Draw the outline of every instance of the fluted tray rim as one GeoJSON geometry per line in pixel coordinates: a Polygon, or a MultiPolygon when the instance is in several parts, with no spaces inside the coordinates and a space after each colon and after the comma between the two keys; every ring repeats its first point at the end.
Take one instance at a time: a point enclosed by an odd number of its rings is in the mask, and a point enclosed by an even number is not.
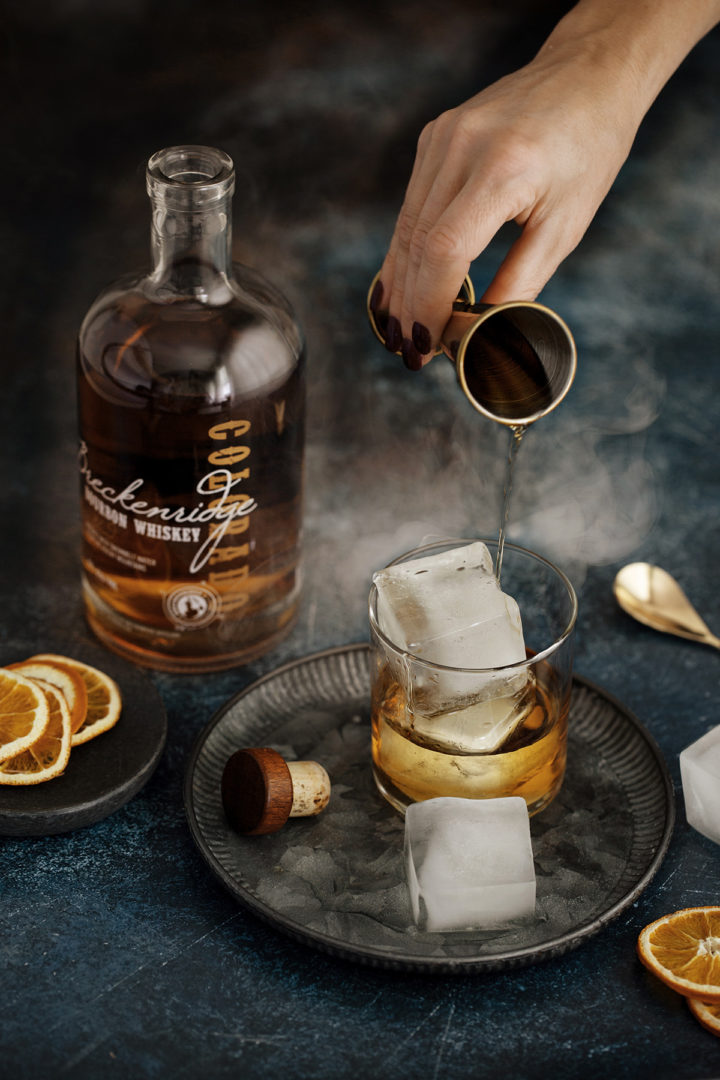
{"type": "Polygon", "coordinates": [[[186,766],[183,794],[186,817],[193,841],[212,872],[236,900],[266,923],[297,941],[332,955],[374,967],[434,974],[472,974],[524,966],[562,955],[597,933],[616,918],[642,894],[657,872],[666,854],[672,837],[676,814],[674,790],[668,767],[656,741],[636,716],[613,695],[581,675],[573,673],[573,685],[585,688],[607,702],[630,728],[646,745],[649,756],[657,767],[664,800],[664,820],[659,841],[644,871],[624,894],[586,924],[537,945],[495,953],[490,956],[454,957],[388,954],[387,948],[341,940],[307,926],[270,906],[243,886],[217,859],[203,834],[194,805],[193,789],[197,764],[208,739],[214,730],[242,699],[257,692],[259,688],[297,668],[337,657],[364,652],[370,656],[370,644],[363,642],[329,648],[290,660],[266,673],[236,693],[217,709],[206,726],[199,733],[192,747],[186,766]]]}

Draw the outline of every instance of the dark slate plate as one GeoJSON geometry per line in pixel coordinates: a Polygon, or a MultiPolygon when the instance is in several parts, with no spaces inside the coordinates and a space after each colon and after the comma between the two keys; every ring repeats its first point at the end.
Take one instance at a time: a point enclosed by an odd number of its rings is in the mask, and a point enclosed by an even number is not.
{"type": "Polygon", "coordinates": [[[165,746],[167,727],[164,705],[152,682],[136,668],[110,652],[78,639],[61,642],[17,643],[3,649],[3,664],[20,661],[37,652],[63,654],[96,667],[111,676],[118,683],[123,701],[121,717],[113,728],[71,751],[70,761],[63,775],[47,782],[26,787],[0,786],[0,836],[38,836],[62,833],[92,824],[110,815],[131,799],[149,781],[165,746]]]}
{"type": "Polygon", "coordinates": [[[193,839],[212,870],[236,898],[269,923],[303,942],[333,954],[380,967],[442,973],[485,971],[528,964],[566,952],[603,927],[639,896],[658,868],[669,844],[675,814],[672,784],[656,744],[635,717],[602,690],[576,677],[571,704],[568,770],[562,790],[548,809],[530,820],[538,889],[535,921],[499,930],[440,934],[418,932],[412,921],[405,883],[402,853],[404,821],[377,793],[371,773],[369,717],[370,652],[368,646],[358,645],[324,652],[281,667],[250,686],[222,707],[198,738],[187,767],[184,797],[193,839]],[[326,767],[333,785],[329,807],[317,818],[290,820],[280,832],[267,836],[241,837],[232,832],[224,817],[220,797],[220,781],[225,761],[238,747],[271,745],[290,759],[316,759],[326,767]]]}

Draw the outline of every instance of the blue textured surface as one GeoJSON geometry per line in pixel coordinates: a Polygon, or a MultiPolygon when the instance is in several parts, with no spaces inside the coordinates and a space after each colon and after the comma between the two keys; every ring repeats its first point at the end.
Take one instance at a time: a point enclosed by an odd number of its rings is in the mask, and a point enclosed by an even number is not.
{"type": "MultiPolygon", "coordinates": [[[[531,56],[557,14],[549,4],[419,0],[337,6],[208,2],[98,4],[57,1],[41,8],[11,0],[5,5],[6,143],[3,293],[6,300],[1,425],[0,645],[84,632],[79,600],[73,356],[76,326],[100,286],[146,260],[148,216],[141,169],[150,152],[178,141],[210,142],[230,151],[238,166],[235,255],[261,268],[291,295],[307,328],[311,355],[304,601],[298,627],[280,648],[250,667],[210,677],[152,676],[167,705],[171,735],[159,768],[141,794],[107,821],[65,836],[3,842],[0,929],[2,1073],[19,1077],[314,1077],[483,1078],[706,1078],[719,1075],[720,1045],[635,959],[636,934],[646,922],[682,906],[720,902],[720,848],[686,827],[681,795],[675,837],[659,874],[637,903],[602,933],[566,957],[519,972],[460,978],[405,976],[359,968],[294,944],[237,906],[211,876],[192,843],[182,812],[182,772],[195,735],[228,696],[286,659],[366,637],[366,590],[373,569],[428,535],[494,533],[498,516],[505,434],[466,407],[449,365],[439,361],[415,376],[377,346],[365,323],[363,297],[385,249],[422,122],[531,56]]],[[[653,107],[624,170],[583,243],[541,296],[574,328],[580,351],[580,375],[565,404],[529,436],[519,461],[510,534],[567,566],[582,593],[577,670],[624,701],[657,738],[679,791],[678,751],[718,722],[719,656],[636,625],[613,604],[611,582],[621,563],[645,557],[674,572],[711,626],[720,629],[719,525],[720,147],[717,106],[720,37],[701,42],[653,107]]],[[[504,244],[500,238],[472,269],[477,287],[487,280],[504,244]]]]}

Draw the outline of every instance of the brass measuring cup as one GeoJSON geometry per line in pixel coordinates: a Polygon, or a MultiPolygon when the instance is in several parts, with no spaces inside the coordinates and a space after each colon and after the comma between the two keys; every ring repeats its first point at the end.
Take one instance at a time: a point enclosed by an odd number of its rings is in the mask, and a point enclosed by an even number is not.
{"type": "MultiPolygon", "coordinates": [[[[434,355],[445,354],[454,364],[462,390],[474,408],[491,419],[511,427],[525,427],[551,411],[564,399],[573,381],[577,365],[576,346],[571,332],[565,322],[551,309],[535,301],[513,301],[495,305],[476,302],[471,280],[466,277],[451,317],[443,331],[439,349],[434,355]]],[[[367,294],[367,311],[370,324],[376,336],[384,343],[384,337],[370,306],[370,300],[379,275],[375,275],[367,294]]]]}

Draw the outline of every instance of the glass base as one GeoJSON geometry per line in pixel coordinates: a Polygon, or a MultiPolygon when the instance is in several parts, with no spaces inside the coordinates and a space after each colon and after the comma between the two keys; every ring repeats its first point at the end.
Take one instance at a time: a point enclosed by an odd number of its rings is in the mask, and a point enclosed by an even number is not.
{"type": "MultiPolygon", "coordinates": [[[[373,776],[377,789],[390,805],[404,816],[407,808],[414,800],[399,788],[373,763],[373,776]]],[[[539,798],[528,804],[528,813],[531,817],[545,809],[557,795],[562,785],[564,775],[559,777],[550,789],[539,798]]],[[[505,792],[502,796],[488,795],[487,798],[512,796],[513,792],[505,792]]],[[[438,791],[435,797],[440,797],[444,795],[443,791],[438,791]]]]}

